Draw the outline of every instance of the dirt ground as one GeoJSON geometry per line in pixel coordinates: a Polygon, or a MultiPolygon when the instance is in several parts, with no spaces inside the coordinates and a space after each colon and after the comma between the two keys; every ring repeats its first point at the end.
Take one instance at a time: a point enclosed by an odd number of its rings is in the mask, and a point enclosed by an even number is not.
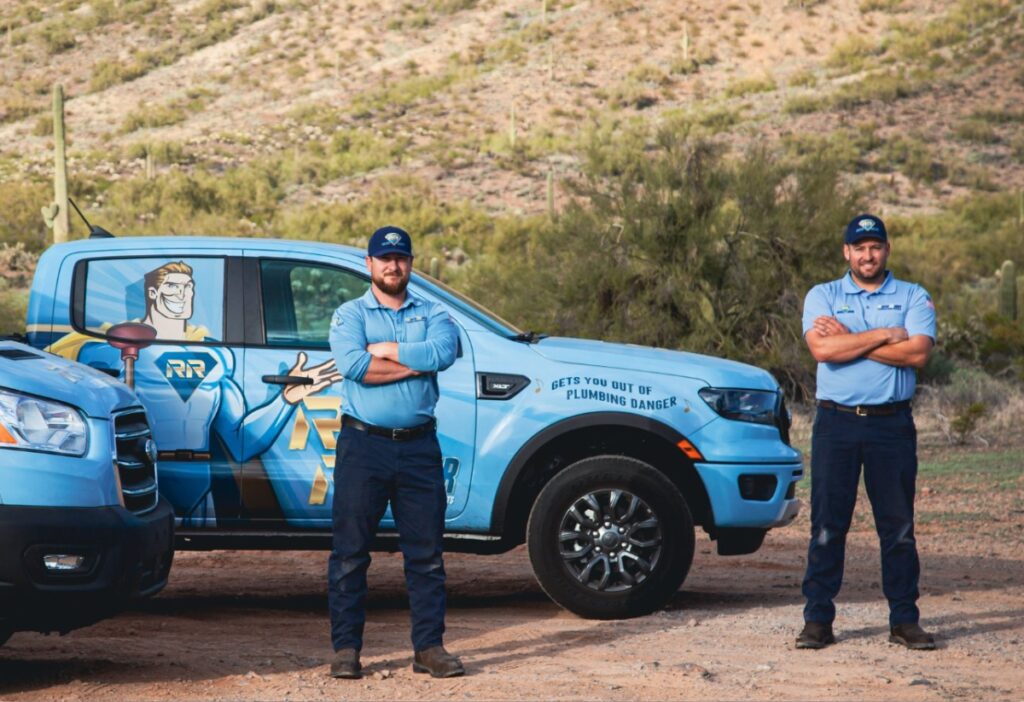
{"type": "Polygon", "coordinates": [[[368,677],[358,681],[336,681],[327,677],[330,656],[325,591],[325,552],[180,552],[167,590],[118,617],[62,637],[19,633],[0,652],[0,698],[11,700],[442,699],[863,699],[867,700],[1024,699],[1024,503],[1019,465],[1001,476],[1003,489],[993,492],[978,483],[941,475],[919,481],[918,537],[923,569],[921,606],[924,624],[940,636],[940,650],[914,653],[887,642],[886,607],[880,591],[877,544],[862,495],[848,550],[846,585],[838,601],[837,645],[821,651],[797,651],[792,642],[801,622],[800,584],[808,523],[806,510],[794,525],[772,532],[758,554],[724,559],[714,554],[712,544],[699,534],[697,555],[689,578],[668,607],[651,616],[625,621],[585,621],[547,601],[533,577],[523,548],[501,556],[448,555],[450,595],[446,645],[466,662],[467,677],[440,681],[412,673],[400,555],[378,554],[372,567],[369,621],[363,657],[368,677]]]}

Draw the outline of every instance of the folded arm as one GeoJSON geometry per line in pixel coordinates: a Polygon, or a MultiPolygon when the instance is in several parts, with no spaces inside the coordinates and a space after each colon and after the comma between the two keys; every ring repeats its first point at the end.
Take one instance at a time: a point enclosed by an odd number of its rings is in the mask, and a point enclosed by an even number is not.
{"type": "Polygon", "coordinates": [[[933,340],[928,335],[913,335],[908,340],[879,347],[868,354],[867,358],[889,365],[900,367],[906,367],[923,368],[926,364],[933,346],[933,340]]]}
{"type": "Polygon", "coordinates": [[[436,306],[427,322],[426,337],[424,341],[414,342],[381,342],[368,345],[366,351],[376,358],[395,362],[421,373],[441,372],[453,364],[457,356],[458,333],[454,323],[447,312],[442,308],[436,306]]]}
{"type": "Polygon", "coordinates": [[[358,311],[348,306],[342,306],[335,314],[331,327],[329,337],[331,349],[339,371],[346,379],[365,385],[375,385],[395,382],[419,374],[413,370],[372,350],[378,347],[398,347],[394,342],[367,344],[363,322],[358,311]]]}
{"type": "Polygon", "coordinates": [[[804,336],[814,359],[819,362],[842,363],[866,357],[884,347],[907,341],[908,337],[906,330],[900,327],[889,327],[874,329],[863,332],[851,333],[848,328],[833,317],[821,316],[814,320],[813,326],[804,336]]]}

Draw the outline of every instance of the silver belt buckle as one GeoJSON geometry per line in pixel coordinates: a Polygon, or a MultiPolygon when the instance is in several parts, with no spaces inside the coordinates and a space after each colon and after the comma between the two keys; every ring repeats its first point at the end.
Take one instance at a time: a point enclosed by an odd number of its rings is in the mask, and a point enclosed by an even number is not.
{"type": "Polygon", "coordinates": [[[869,416],[866,409],[859,405],[855,407],[855,415],[863,417],[869,416]]]}

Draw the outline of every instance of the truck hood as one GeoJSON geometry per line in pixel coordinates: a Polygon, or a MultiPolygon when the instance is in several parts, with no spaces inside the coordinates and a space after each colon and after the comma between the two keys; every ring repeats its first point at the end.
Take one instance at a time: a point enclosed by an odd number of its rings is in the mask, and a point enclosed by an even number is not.
{"type": "Polygon", "coordinates": [[[130,389],[121,382],[87,366],[11,341],[0,341],[0,387],[46,399],[50,399],[77,407],[89,416],[108,419],[112,410],[140,404],[130,389]]]}
{"type": "Polygon", "coordinates": [[[728,387],[754,389],[777,390],[778,384],[769,372],[751,365],[694,353],[641,346],[571,338],[547,337],[530,346],[534,351],[545,358],[560,362],[683,377],[702,381],[713,387],[728,387]]]}

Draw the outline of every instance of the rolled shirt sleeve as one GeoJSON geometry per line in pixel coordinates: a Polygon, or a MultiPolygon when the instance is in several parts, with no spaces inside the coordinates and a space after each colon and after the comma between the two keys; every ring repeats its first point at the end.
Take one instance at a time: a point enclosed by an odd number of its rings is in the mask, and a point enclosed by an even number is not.
{"type": "Polygon", "coordinates": [[[365,329],[359,308],[353,302],[342,304],[333,314],[329,334],[330,347],[338,370],[346,380],[361,382],[368,370],[372,359],[371,354],[366,350],[367,344],[365,329]]]}
{"type": "Polygon", "coordinates": [[[401,342],[398,346],[399,362],[409,368],[419,372],[440,372],[451,366],[456,359],[458,343],[458,332],[455,325],[446,309],[439,304],[432,304],[427,321],[426,340],[415,342],[401,342]]]}
{"type": "Polygon", "coordinates": [[[934,304],[929,294],[920,286],[916,286],[910,295],[909,304],[905,318],[905,327],[909,336],[922,335],[930,336],[934,344],[936,337],[936,316],[934,304]]]}

